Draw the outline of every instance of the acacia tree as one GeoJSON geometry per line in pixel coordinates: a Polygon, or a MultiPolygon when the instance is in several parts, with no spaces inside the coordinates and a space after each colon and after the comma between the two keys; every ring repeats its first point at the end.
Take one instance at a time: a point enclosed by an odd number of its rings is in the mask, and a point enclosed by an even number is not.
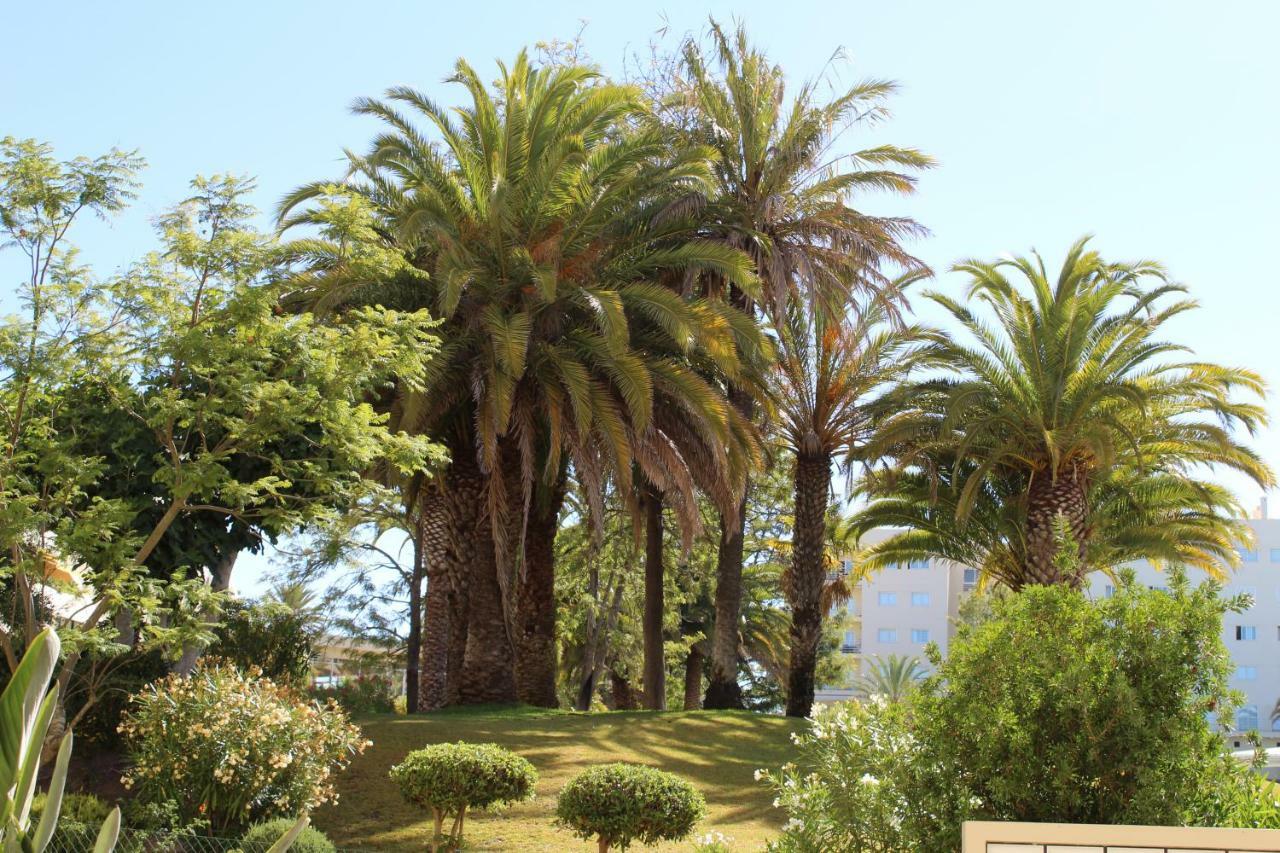
{"type": "MultiPolygon", "coordinates": [[[[903,249],[900,241],[923,230],[911,219],[868,215],[853,204],[856,196],[869,190],[905,194],[914,190],[913,172],[930,166],[933,161],[916,150],[883,145],[838,155],[833,149],[842,132],[852,126],[873,124],[888,116],[886,101],[897,87],[881,79],[862,82],[823,102],[816,83],[806,84],[789,98],[782,69],[751,45],[743,28],[730,33],[711,23],[709,51],[693,38],[684,43],[679,62],[664,71],[658,93],[665,108],[664,119],[690,142],[710,149],[715,185],[703,215],[705,236],[749,254],[762,282],[758,295],[712,276],[704,276],[702,286],[743,312],[754,315],[760,306],[774,316],[783,316],[794,299],[810,300],[839,316],[852,292],[890,302],[890,265],[913,270],[921,265],[903,249]]],[[[743,556],[742,511],[723,514],[715,600],[716,618],[706,707],[742,707],[737,675],[743,556]]],[[[748,420],[758,415],[754,396],[731,376],[723,379],[735,409],[748,420]]]]}
{"type": "MultiPolygon", "coordinates": [[[[751,289],[754,278],[744,254],[716,243],[692,240],[694,223],[678,200],[708,184],[701,150],[669,147],[659,129],[638,126],[644,105],[634,90],[603,81],[593,69],[576,66],[533,67],[522,53],[491,90],[460,60],[452,80],[465,88],[470,103],[450,113],[410,88],[389,89],[386,101],[358,101],[357,110],[389,125],[367,157],[353,159],[347,191],[367,199],[379,218],[376,240],[395,248],[427,274],[424,280],[349,275],[340,263],[322,263],[334,250],[317,246],[324,273],[308,281],[300,297],[322,307],[402,300],[428,307],[441,319],[442,353],[432,364],[424,392],[401,395],[394,403],[396,423],[413,432],[438,436],[450,447],[452,462],[432,492],[438,522],[428,522],[429,564],[444,566],[450,647],[445,678],[424,677],[424,684],[446,684],[447,696],[424,697],[424,704],[521,700],[554,704],[554,623],[547,619],[552,592],[555,523],[563,498],[565,465],[571,465],[592,513],[599,513],[606,477],[630,495],[634,466],[667,494],[685,494],[694,484],[668,464],[677,444],[663,418],[683,411],[710,435],[702,447],[723,471],[732,437],[749,432],[689,359],[737,375],[739,361],[763,347],[759,331],[746,317],[715,300],[684,297],[656,283],[661,276],[713,274],[751,289]],[[420,131],[400,108],[425,119],[430,131],[420,131]]],[[[298,190],[281,207],[286,227],[312,221],[301,205],[331,192],[318,183],[298,190]]],[[[427,611],[434,609],[429,581],[427,611]]]]}
{"type": "Polygon", "coordinates": [[[982,568],[988,577],[1016,589],[1032,584],[1082,585],[1087,573],[1141,557],[1197,565],[1214,572],[1238,559],[1233,546],[1247,534],[1242,512],[1228,492],[1196,477],[1197,469],[1220,466],[1246,474],[1265,489],[1275,482],[1270,468],[1234,434],[1237,428],[1252,432],[1267,421],[1262,407],[1236,398],[1237,389],[1261,396],[1264,383],[1252,372],[1184,358],[1188,348],[1156,337],[1166,321],[1196,306],[1155,262],[1108,263],[1081,239],[1070,249],[1056,278],[1050,278],[1039,256],[960,263],[955,269],[971,277],[964,301],[933,292],[927,296],[950,314],[967,336],[937,332],[919,361],[931,375],[891,390],[880,400],[882,419],[863,455],[891,462],[866,480],[862,491],[873,500],[856,521],[862,531],[888,523],[905,531],[867,549],[863,557],[871,568],[914,556],[938,556],[982,568]],[[1064,572],[1053,529],[1064,520],[1077,557],[1064,572]],[[1020,275],[1026,283],[1018,287],[1008,274],[1020,275]]]}
{"type": "MultiPolygon", "coordinates": [[[[77,210],[118,210],[133,174],[115,154],[98,172],[81,161],[59,164],[46,146],[6,141],[0,176],[0,217],[18,245],[33,259],[33,276],[21,293],[29,313],[0,327],[1,393],[8,431],[4,448],[4,573],[13,610],[0,629],[0,644],[11,659],[44,621],[62,619],[65,657],[59,679],[64,697],[83,654],[109,658],[126,649],[108,615],[155,613],[157,597],[177,597],[164,619],[145,619],[147,640],[175,649],[206,635],[201,583],[151,578],[143,566],[178,518],[207,512],[276,530],[294,530],[324,516],[340,502],[358,500],[372,488],[362,473],[381,463],[405,471],[426,469],[439,455],[427,440],[394,434],[365,398],[383,388],[390,378],[417,383],[434,349],[428,317],[369,309],[351,314],[342,323],[322,325],[310,317],[277,314],[271,245],[245,227],[244,182],[233,179],[196,180],[196,195],[159,221],[164,250],[149,256],[120,277],[101,284],[76,263],[64,240],[77,210]],[[154,475],[129,496],[92,497],[104,470],[100,447],[90,456],[76,433],[81,417],[96,418],[104,405],[144,427],[155,443],[154,475]],[[82,573],[88,603],[75,615],[43,609],[38,589],[51,558],[82,573]],[[77,410],[85,384],[95,386],[94,411],[77,410]],[[158,501],[160,513],[145,529],[134,523],[158,501]]],[[[80,715],[93,704],[86,696],[80,715]]]]}

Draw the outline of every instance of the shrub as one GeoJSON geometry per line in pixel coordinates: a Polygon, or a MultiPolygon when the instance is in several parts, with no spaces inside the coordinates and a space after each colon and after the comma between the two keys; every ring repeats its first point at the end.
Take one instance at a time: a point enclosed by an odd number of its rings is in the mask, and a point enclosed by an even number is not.
{"type": "Polygon", "coordinates": [[[1148,590],[1125,576],[1113,598],[1094,601],[1067,587],[1034,587],[992,602],[989,615],[959,628],[946,661],[931,650],[935,673],[898,704],[879,702],[838,708],[821,715],[797,741],[803,769],[791,765],[764,775],[791,818],[773,850],[854,849],[869,851],[959,849],[960,825],[965,819],[1172,825],[1272,826],[1280,824],[1280,804],[1265,795],[1251,769],[1231,759],[1208,717],[1230,718],[1240,698],[1226,687],[1232,664],[1220,637],[1222,617],[1245,602],[1223,599],[1212,581],[1192,589],[1182,572],[1172,571],[1169,591],[1148,590]]]}
{"type": "Polygon", "coordinates": [[[354,715],[395,712],[396,698],[393,694],[391,682],[386,677],[362,675],[352,678],[348,678],[339,685],[332,687],[313,687],[310,691],[311,696],[320,700],[332,699],[348,713],[354,715]]]}
{"type": "MultiPolygon", "coordinates": [[[[254,824],[240,839],[240,850],[244,853],[267,853],[278,840],[293,828],[296,819],[290,818],[278,818],[254,824]]],[[[308,825],[296,838],[289,848],[289,853],[335,853],[335,846],[323,833],[308,825]]]]}
{"type": "MultiPolygon", "coordinates": [[[[50,845],[55,848],[74,849],[92,844],[102,825],[109,817],[113,808],[95,795],[86,793],[63,793],[57,822],[50,845]]],[[[47,804],[47,794],[39,793],[33,800],[30,813],[32,822],[36,824],[43,815],[47,804]]]]}
{"type": "Polygon", "coordinates": [[[531,799],[537,778],[537,772],[527,760],[494,744],[474,744],[459,742],[434,745],[409,753],[401,763],[391,768],[390,776],[406,800],[431,812],[434,819],[434,833],[431,843],[433,852],[446,842],[455,847],[461,842],[465,814],[468,808],[478,809],[531,799]],[[454,818],[448,836],[443,834],[444,821],[450,817],[454,818]]]}
{"type": "Polygon", "coordinates": [[[304,687],[310,677],[313,649],[306,617],[284,605],[276,603],[250,603],[232,600],[224,609],[220,624],[214,629],[215,639],[208,649],[209,655],[223,658],[244,671],[253,669],[276,682],[298,687],[304,687]]]}
{"type": "Polygon", "coordinates": [[[182,819],[207,818],[217,832],[259,819],[299,814],[336,799],[332,776],[368,745],[337,704],[321,706],[268,679],[219,662],[202,662],[189,677],[173,675],[137,694],[121,727],[133,764],[122,780],[144,803],[175,799],[182,819]]]}
{"type": "Polygon", "coordinates": [[[625,851],[634,840],[647,844],[663,840],[678,840],[688,837],[705,812],[705,799],[690,783],[673,774],[642,766],[617,763],[589,768],[570,781],[560,793],[556,812],[559,823],[585,839],[597,838],[601,852],[614,847],[625,851]]]}

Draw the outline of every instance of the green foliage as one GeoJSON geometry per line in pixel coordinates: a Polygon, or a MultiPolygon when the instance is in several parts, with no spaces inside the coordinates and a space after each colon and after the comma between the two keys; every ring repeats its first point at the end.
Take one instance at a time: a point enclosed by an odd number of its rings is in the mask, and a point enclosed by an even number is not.
{"type": "Polygon", "coordinates": [[[403,703],[404,696],[394,696],[391,681],[386,677],[364,674],[353,677],[347,677],[338,685],[331,687],[313,687],[309,692],[312,697],[321,700],[333,700],[350,715],[361,715],[377,713],[404,713],[397,710],[398,705],[403,703]]]}
{"type": "Polygon", "coordinates": [[[925,673],[925,669],[917,658],[906,656],[890,655],[885,659],[871,660],[868,672],[858,677],[854,684],[855,691],[860,698],[867,699],[877,696],[883,697],[887,702],[899,702],[916,686],[925,673]]]}
{"type": "MultiPolygon", "coordinates": [[[[296,822],[290,818],[277,818],[253,825],[241,838],[240,846],[243,853],[268,853],[276,842],[293,828],[296,822]]],[[[335,847],[323,833],[312,827],[306,827],[297,836],[289,848],[290,853],[334,853],[335,847]]]]}
{"type": "Polygon", "coordinates": [[[602,851],[614,847],[625,851],[633,841],[649,844],[665,840],[680,840],[689,836],[706,811],[705,799],[691,784],[676,775],[645,766],[617,763],[589,768],[570,781],[560,793],[556,807],[557,821],[581,837],[599,839],[602,851]]]}
{"type": "Polygon", "coordinates": [[[938,671],[900,701],[845,705],[829,711],[798,739],[800,761],[766,777],[792,818],[775,846],[780,851],[958,849],[961,822],[968,819],[1169,825],[1274,826],[1280,819],[1280,805],[1250,768],[1231,759],[1207,716],[1229,717],[1238,698],[1227,689],[1231,660],[1220,638],[1221,617],[1243,603],[1220,598],[1213,582],[1192,589],[1181,572],[1176,572],[1168,592],[1148,590],[1126,578],[1113,598],[1095,601],[1064,586],[1034,587],[990,602],[990,618],[960,627],[945,661],[931,654],[938,671]]]}
{"type": "Polygon", "coordinates": [[[868,548],[863,559],[870,568],[922,556],[938,556],[979,568],[992,579],[1016,589],[1027,583],[1080,582],[1054,566],[1053,517],[1068,509],[1083,571],[1108,570],[1138,558],[1197,566],[1214,576],[1237,559],[1236,545],[1250,534],[1232,492],[1196,476],[1208,466],[1243,472],[1265,489],[1275,481],[1270,468],[1233,431],[1253,432],[1268,420],[1264,408],[1252,399],[1266,390],[1257,373],[1194,360],[1185,347],[1159,338],[1169,321],[1196,306],[1156,262],[1110,263],[1080,240],[1070,249],[1057,276],[1050,276],[1039,256],[959,263],[954,269],[971,277],[965,298],[927,293],[955,322],[956,331],[936,330],[921,357],[923,377],[892,390],[877,403],[881,417],[877,436],[861,450],[866,462],[890,462],[867,477],[861,488],[871,502],[859,516],[859,528],[898,527],[906,530],[868,548]]]}
{"type": "Polygon", "coordinates": [[[305,616],[282,604],[264,603],[231,602],[225,608],[220,622],[213,632],[215,639],[208,649],[208,654],[219,657],[245,671],[256,669],[265,677],[279,683],[301,688],[309,682],[312,654],[312,635],[305,616]]]}
{"type": "Polygon", "coordinates": [[[241,826],[255,819],[304,813],[334,798],[333,776],[368,745],[340,708],[331,703],[323,707],[308,701],[289,688],[225,664],[204,661],[187,677],[173,675],[137,694],[121,728],[128,744],[131,766],[123,780],[144,803],[175,799],[184,821],[207,817],[216,832],[241,826]]]}
{"type": "Polygon", "coordinates": [[[494,744],[478,744],[458,742],[433,745],[410,753],[398,764],[392,767],[389,775],[396,784],[405,800],[431,812],[436,823],[431,848],[435,850],[446,841],[455,846],[461,842],[465,816],[468,809],[482,809],[532,799],[538,774],[527,760],[494,744]],[[444,821],[452,816],[453,822],[447,836],[443,830],[444,821]]]}

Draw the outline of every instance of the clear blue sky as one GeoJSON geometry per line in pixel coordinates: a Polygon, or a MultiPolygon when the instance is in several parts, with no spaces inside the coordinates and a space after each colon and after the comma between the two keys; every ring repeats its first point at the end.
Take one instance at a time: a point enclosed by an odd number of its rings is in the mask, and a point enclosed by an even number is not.
{"type": "MultiPolygon", "coordinates": [[[[151,247],[150,219],[181,196],[194,174],[227,171],[257,175],[262,208],[299,183],[340,173],[342,146],[362,148],[375,127],[347,113],[352,98],[411,83],[448,102],[456,96],[440,82],[460,55],[483,71],[534,41],[571,37],[586,20],[585,43],[595,60],[614,73],[664,25],[675,35],[703,27],[708,12],[723,20],[739,18],[796,81],[819,73],[835,48],[846,49],[842,78],[888,77],[901,82],[892,120],[868,139],[920,147],[941,161],[909,202],[873,200],[870,207],[913,215],[933,231],[914,249],[941,272],[956,258],[1040,248],[1052,266],[1073,238],[1092,231],[1101,250],[1117,258],[1156,257],[1191,288],[1204,307],[1172,330],[1202,358],[1253,367],[1279,389],[1280,297],[1273,257],[1280,222],[1280,3],[1269,0],[1074,2],[826,2],[673,4],[528,2],[451,3],[397,2],[58,2],[8,4],[0,60],[0,133],[51,141],[61,155],[95,154],[111,146],[139,149],[150,163],[137,206],[113,222],[81,232],[85,258],[105,273],[151,247]]],[[[1280,427],[1257,441],[1269,461],[1280,468],[1280,427]]],[[[15,257],[0,256],[0,288],[8,292],[20,271],[15,257]]],[[[1259,492],[1246,481],[1227,479],[1249,507],[1259,492]]],[[[961,282],[943,274],[935,285],[954,290],[961,282]]]]}

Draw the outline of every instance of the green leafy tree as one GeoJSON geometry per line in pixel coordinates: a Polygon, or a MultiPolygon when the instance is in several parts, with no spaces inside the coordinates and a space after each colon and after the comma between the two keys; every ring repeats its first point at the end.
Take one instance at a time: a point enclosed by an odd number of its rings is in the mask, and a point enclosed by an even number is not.
{"type": "MultiPolygon", "coordinates": [[[[851,292],[891,305],[894,297],[888,267],[919,268],[900,241],[923,231],[912,219],[874,216],[860,210],[854,200],[866,190],[911,193],[916,182],[912,173],[931,165],[931,159],[915,150],[885,145],[837,154],[836,139],[849,127],[872,125],[887,116],[886,100],[896,91],[893,82],[866,80],[823,100],[818,82],[805,84],[789,97],[782,69],[751,45],[744,29],[728,32],[712,22],[707,48],[692,38],[683,45],[679,61],[656,70],[653,96],[664,105],[663,119],[691,144],[709,148],[715,182],[703,218],[706,237],[749,254],[762,282],[757,293],[707,274],[703,285],[743,312],[754,315],[760,306],[770,317],[785,318],[796,300],[803,300],[841,317],[851,292]]],[[[743,512],[723,515],[707,708],[741,707],[736,668],[743,560],[743,512]]],[[[751,391],[727,376],[727,392],[737,412],[750,420],[757,406],[751,391]]]]}
{"type": "MultiPolygon", "coordinates": [[[[364,308],[331,323],[278,311],[277,251],[271,242],[247,228],[246,182],[235,178],[196,179],[193,197],[158,220],[163,248],[104,284],[75,262],[65,235],[83,211],[113,212],[127,200],[136,163],[125,155],[59,164],[46,146],[6,140],[0,162],[0,209],[12,242],[33,258],[32,277],[19,294],[28,313],[0,324],[0,395],[7,428],[0,479],[3,490],[3,573],[12,610],[0,628],[0,644],[12,669],[18,652],[55,613],[42,607],[39,586],[49,586],[59,564],[80,574],[86,604],[75,614],[62,612],[65,658],[58,682],[64,698],[84,656],[108,660],[141,643],[173,652],[209,636],[206,621],[214,606],[201,579],[154,575],[146,564],[177,520],[204,513],[273,531],[297,530],[332,515],[334,506],[361,500],[376,489],[364,475],[380,465],[404,472],[424,470],[441,459],[440,450],[425,439],[394,432],[367,399],[385,390],[392,378],[403,384],[421,383],[435,348],[427,315],[364,308]],[[103,407],[135,425],[155,449],[134,491],[101,489],[108,469],[103,446],[85,447],[78,427],[97,420],[103,407]]],[[[93,705],[91,696],[81,697],[80,715],[93,705]]]]}
{"type": "Polygon", "coordinates": [[[1155,262],[1109,263],[1081,240],[1071,248],[1056,279],[1051,279],[1037,255],[993,262],[965,261],[954,268],[971,278],[963,301],[935,292],[927,297],[947,311],[968,337],[939,331],[921,359],[928,375],[891,391],[881,402],[883,415],[876,437],[863,449],[864,458],[892,460],[862,485],[872,503],[859,517],[859,527],[898,526],[906,530],[866,551],[869,567],[932,554],[981,568],[988,577],[1016,589],[1031,584],[1082,584],[1086,573],[1142,558],[1194,565],[1214,573],[1238,559],[1233,546],[1249,534],[1231,493],[1196,477],[1199,469],[1220,467],[1244,473],[1265,489],[1275,482],[1270,468],[1234,434],[1238,428],[1251,432],[1267,422],[1262,406],[1237,399],[1236,391],[1262,395],[1265,386],[1255,373],[1182,357],[1187,348],[1157,337],[1164,323],[1196,306],[1155,262]],[[1066,574],[1057,560],[1054,524],[1063,517],[1077,548],[1078,563],[1066,574]],[[1019,288],[1008,274],[1026,280],[1019,288]]]}

